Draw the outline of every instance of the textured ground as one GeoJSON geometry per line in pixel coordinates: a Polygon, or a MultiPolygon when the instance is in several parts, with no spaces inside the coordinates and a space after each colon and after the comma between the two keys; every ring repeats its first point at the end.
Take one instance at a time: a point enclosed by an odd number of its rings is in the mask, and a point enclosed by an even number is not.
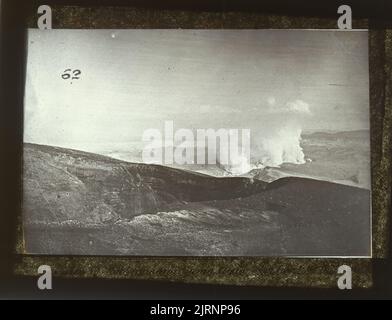
{"type": "Polygon", "coordinates": [[[368,190],[333,183],[301,178],[282,178],[268,184],[258,179],[242,178],[218,178],[160,166],[128,163],[97,155],[83,152],[45,146],[26,144],[24,155],[24,229],[27,252],[41,254],[124,255],[165,255],[173,256],[194,255],[222,256],[299,255],[341,255],[360,256],[369,255],[370,231],[370,195],[368,190]]]}

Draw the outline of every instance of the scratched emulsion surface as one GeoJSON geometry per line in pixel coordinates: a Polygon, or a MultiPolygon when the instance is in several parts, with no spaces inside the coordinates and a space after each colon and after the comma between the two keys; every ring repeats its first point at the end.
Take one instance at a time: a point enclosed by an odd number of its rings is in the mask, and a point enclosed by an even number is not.
{"type": "MultiPolygon", "coordinates": [[[[261,258],[216,258],[212,259],[194,258],[168,258],[162,259],[140,258],[110,258],[110,260],[102,258],[80,258],[70,257],[56,258],[52,257],[42,258],[25,257],[22,264],[17,265],[17,272],[28,273],[38,261],[45,261],[54,266],[59,275],[70,275],[70,270],[76,270],[76,275],[84,277],[109,277],[148,279],[168,279],[174,281],[224,283],[248,284],[278,286],[335,286],[337,266],[342,262],[338,260],[318,260],[314,259],[306,261],[293,259],[261,258]]],[[[283,27],[334,27],[333,22],[316,20],[310,22],[303,19],[273,18],[255,14],[227,14],[223,16],[209,13],[165,12],[155,13],[153,17],[147,16],[145,11],[133,10],[119,12],[115,10],[106,20],[99,10],[87,10],[68,9],[58,11],[55,21],[59,27],[97,27],[97,20],[99,25],[106,28],[113,24],[113,17],[118,17],[125,23],[124,27],[130,27],[128,18],[134,17],[132,27],[154,27],[167,26],[167,19],[186,27],[193,28],[224,27],[264,27],[268,26],[283,27]],[[87,15],[94,16],[94,24],[86,25],[82,18],[87,15]]],[[[391,113],[385,112],[384,118],[378,116],[384,108],[385,101],[380,101],[380,95],[373,93],[383,88],[382,84],[385,80],[381,76],[374,77],[371,82],[371,97],[373,129],[372,142],[379,149],[373,160],[374,174],[373,178],[381,189],[385,187],[385,181],[381,179],[388,179],[389,163],[385,160],[388,149],[388,133],[374,128],[381,128],[380,120],[384,122],[384,128],[388,128],[391,113]]],[[[369,260],[354,261],[344,260],[352,264],[359,273],[354,273],[354,281],[357,286],[366,287],[371,286],[371,273],[369,260]]],[[[381,229],[386,225],[386,211],[386,206],[378,203],[379,211],[373,213],[375,217],[375,227],[381,237],[374,242],[380,246],[375,248],[375,253],[381,256],[385,246],[385,237],[381,229]]],[[[388,47],[383,48],[384,34],[378,33],[371,36],[372,43],[371,58],[372,62],[372,54],[379,54],[379,49],[388,51],[388,47]]],[[[376,65],[371,63],[371,67],[380,70],[385,66],[378,61],[376,65]]],[[[376,191],[376,199],[382,200],[386,193],[376,191]]],[[[117,22],[116,28],[121,27],[117,22]]],[[[384,192],[389,190],[380,190],[384,192]]]]}

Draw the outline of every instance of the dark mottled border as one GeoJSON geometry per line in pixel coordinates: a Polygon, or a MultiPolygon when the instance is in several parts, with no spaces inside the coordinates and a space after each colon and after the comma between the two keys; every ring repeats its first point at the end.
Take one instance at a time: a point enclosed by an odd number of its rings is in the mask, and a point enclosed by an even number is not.
{"type": "MultiPolygon", "coordinates": [[[[353,286],[359,288],[371,288],[373,283],[372,259],[309,259],[279,258],[201,258],[113,257],[71,257],[49,256],[30,256],[18,254],[13,269],[16,275],[35,275],[39,265],[47,264],[52,266],[55,275],[63,277],[162,280],[192,283],[250,285],[270,287],[311,287],[324,288],[336,286],[338,265],[347,264],[353,268],[353,286]]],[[[202,29],[213,28],[251,29],[256,28],[327,28],[336,29],[336,19],[311,17],[297,17],[247,12],[221,11],[199,11],[169,10],[146,8],[54,7],[53,8],[53,28],[198,28],[202,29]]],[[[370,84],[372,167],[373,235],[373,258],[382,258],[386,256],[388,249],[389,216],[391,208],[391,159],[392,131],[391,80],[390,76],[392,69],[392,31],[371,30],[369,34],[370,52],[370,84]]],[[[23,252],[23,237],[19,220],[17,252],[23,252]]],[[[353,20],[353,28],[368,28],[368,20],[353,20]]],[[[28,23],[30,27],[35,27],[35,15],[31,15],[28,23]]]]}

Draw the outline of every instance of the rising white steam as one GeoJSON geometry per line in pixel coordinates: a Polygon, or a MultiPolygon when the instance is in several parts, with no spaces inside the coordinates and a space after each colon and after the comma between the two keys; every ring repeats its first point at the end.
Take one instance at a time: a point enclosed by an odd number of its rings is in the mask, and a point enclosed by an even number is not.
{"type": "Polygon", "coordinates": [[[252,148],[252,162],[257,166],[279,166],[284,163],[302,164],[306,162],[305,155],[301,146],[302,123],[305,118],[311,115],[309,104],[301,100],[290,101],[283,105],[279,106],[276,102],[275,98],[271,97],[267,100],[269,106],[268,110],[272,121],[264,122],[254,136],[252,148]]]}
{"type": "Polygon", "coordinates": [[[274,130],[269,134],[256,142],[254,157],[258,166],[279,166],[284,163],[302,164],[306,162],[304,153],[300,143],[301,141],[301,135],[302,131],[300,127],[296,127],[292,123],[281,128],[274,130]]]}
{"type": "Polygon", "coordinates": [[[237,165],[233,166],[227,166],[226,170],[234,175],[246,173],[255,168],[260,168],[268,166],[278,167],[284,163],[301,164],[306,162],[305,154],[301,145],[302,124],[304,119],[311,115],[309,104],[301,100],[290,101],[280,106],[274,97],[268,97],[267,102],[269,108],[267,114],[268,121],[263,121],[256,127],[251,130],[251,160],[240,154],[236,160],[237,165]]]}

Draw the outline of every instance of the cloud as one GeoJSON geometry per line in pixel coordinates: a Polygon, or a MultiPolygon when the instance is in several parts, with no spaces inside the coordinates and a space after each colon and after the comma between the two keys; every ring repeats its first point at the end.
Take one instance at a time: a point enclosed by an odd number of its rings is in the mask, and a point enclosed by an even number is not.
{"type": "Polygon", "coordinates": [[[275,98],[271,97],[267,100],[269,106],[269,110],[268,108],[269,113],[274,114],[292,114],[311,115],[310,105],[307,103],[303,101],[298,99],[294,101],[290,101],[285,104],[286,105],[280,106],[276,105],[276,101],[275,98]]]}
{"type": "Polygon", "coordinates": [[[289,112],[305,114],[311,114],[309,104],[301,100],[294,100],[296,101],[288,102],[285,107],[289,112]]]}
{"type": "Polygon", "coordinates": [[[276,104],[276,100],[275,97],[269,97],[267,100],[267,101],[270,106],[274,106],[276,104]]]}
{"type": "Polygon", "coordinates": [[[212,113],[210,114],[217,113],[238,113],[242,111],[238,108],[231,107],[227,106],[213,105],[201,105],[199,108],[198,113],[212,113]]]}

